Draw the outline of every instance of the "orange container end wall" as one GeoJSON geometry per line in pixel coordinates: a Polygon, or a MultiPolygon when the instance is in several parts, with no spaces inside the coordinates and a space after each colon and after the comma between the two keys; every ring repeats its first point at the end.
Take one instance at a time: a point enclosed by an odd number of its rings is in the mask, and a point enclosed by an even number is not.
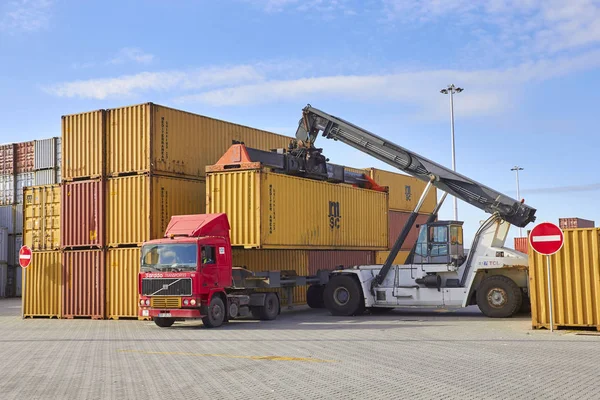
{"type": "MultiPolygon", "coordinates": [[[[408,220],[410,213],[390,210],[389,213],[389,241],[388,248],[392,248],[395,242],[399,236],[405,224],[408,220]]],[[[420,214],[411,228],[402,246],[401,250],[411,250],[418,239],[419,229],[415,226],[421,225],[426,223],[429,216],[427,215],[420,214]]]]}
{"type": "Polygon", "coordinates": [[[23,317],[53,317],[60,318],[62,314],[61,310],[63,281],[62,278],[63,269],[62,260],[62,255],[60,251],[48,251],[46,252],[33,252],[31,263],[27,268],[23,275],[22,311],[23,317]]]}
{"type": "MultiPolygon", "coordinates": [[[[565,241],[563,247],[559,252],[551,256],[551,268],[554,328],[563,327],[594,327],[600,331],[600,228],[563,230],[565,241]]],[[[547,265],[546,256],[538,254],[530,246],[529,254],[530,294],[532,313],[532,328],[549,328],[549,307],[547,285],[547,265]]]]}
{"type": "Polygon", "coordinates": [[[108,319],[130,318],[134,318],[138,316],[138,274],[140,270],[140,266],[141,248],[137,247],[135,248],[112,248],[107,250],[106,265],[106,315],[108,319]]]}
{"type": "Polygon", "coordinates": [[[62,193],[61,216],[61,247],[66,248],[89,247],[103,247],[105,243],[104,194],[105,182],[102,180],[94,180],[90,181],[82,181],[67,183],[63,184],[62,193]]]}
{"type": "Polygon", "coordinates": [[[104,176],[105,156],[105,110],[96,111],[64,116],[62,118],[62,139],[61,143],[62,161],[62,179],[66,181],[83,178],[98,178],[104,176]]]}

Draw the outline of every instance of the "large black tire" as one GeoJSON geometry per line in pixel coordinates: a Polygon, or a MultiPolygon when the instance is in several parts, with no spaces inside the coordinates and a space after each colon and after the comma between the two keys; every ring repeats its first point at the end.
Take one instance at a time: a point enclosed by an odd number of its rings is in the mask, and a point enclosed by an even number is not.
{"type": "Polygon", "coordinates": [[[505,276],[497,275],[493,275],[484,279],[477,290],[476,297],[478,306],[484,315],[493,318],[506,318],[511,317],[520,311],[523,301],[522,291],[513,280],[505,276]]]}
{"type": "Polygon", "coordinates": [[[324,290],[324,299],[325,307],[329,310],[332,315],[339,316],[344,316],[359,315],[365,312],[364,297],[360,285],[352,276],[346,275],[337,275],[330,279],[324,290]]]}
{"type": "Polygon", "coordinates": [[[277,294],[270,292],[266,294],[265,301],[265,305],[258,308],[259,318],[262,320],[272,320],[276,319],[280,312],[280,303],[277,294]]]}
{"type": "Polygon", "coordinates": [[[153,319],[156,325],[162,328],[166,328],[170,327],[174,324],[175,320],[173,318],[155,317],[153,319]]]}
{"type": "Polygon", "coordinates": [[[201,319],[205,327],[210,328],[215,328],[220,326],[224,323],[226,315],[226,311],[224,303],[220,296],[214,294],[213,296],[207,310],[207,315],[201,319]]]}
{"type": "Polygon", "coordinates": [[[325,287],[322,285],[311,285],[307,290],[307,305],[311,308],[316,309],[325,308],[324,299],[324,291],[325,287]]]}

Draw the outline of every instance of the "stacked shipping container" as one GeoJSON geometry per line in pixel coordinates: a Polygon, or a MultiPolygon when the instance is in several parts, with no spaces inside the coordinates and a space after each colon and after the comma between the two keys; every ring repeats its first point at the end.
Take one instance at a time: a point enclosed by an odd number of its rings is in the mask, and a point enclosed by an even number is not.
{"type": "Polygon", "coordinates": [[[2,291],[9,296],[21,296],[21,287],[20,276],[22,271],[18,265],[17,253],[23,242],[23,231],[24,221],[23,217],[24,189],[36,184],[55,183],[60,182],[60,171],[58,162],[60,158],[59,137],[50,139],[10,144],[0,146],[0,227],[7,227],[9,236],[7,241],[8,257],[7,287],[2,291]]]}

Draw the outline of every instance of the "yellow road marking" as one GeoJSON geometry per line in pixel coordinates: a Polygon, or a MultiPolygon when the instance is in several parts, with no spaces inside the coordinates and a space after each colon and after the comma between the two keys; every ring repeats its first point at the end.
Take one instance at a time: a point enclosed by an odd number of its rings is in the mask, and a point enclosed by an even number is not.
{"type": "Polygon", "coordinates": [[[240,355],[218,354],[199,353],[177,352],[161,352],[153,351],[131,350],[117,350],[118,352],[146,354],[153,355],[179,355],[199,357],[219,357],[224,358],[245,359],[256,360],[279,361],[292,361],[305,362],[328,363],[333,363],[338,361],[312,358],[295,357],[277,356],[248,356],[240,355]]]}

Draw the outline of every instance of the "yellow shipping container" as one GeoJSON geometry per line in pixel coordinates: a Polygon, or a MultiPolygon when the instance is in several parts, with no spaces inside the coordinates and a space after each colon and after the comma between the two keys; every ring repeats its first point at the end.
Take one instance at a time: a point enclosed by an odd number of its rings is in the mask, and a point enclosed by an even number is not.
{"type": "Polygon", "coordinates": [[[336,184],[255,170],[210,173],[207,177],[207,212],[212,213],[227,213],[230,222],[232,245],[247,248],[284,249],[328,249],[379,250],[387,249],[388,241],[388,206],[387,193],[355,188],[346,185],[336,184]]]}
{"type": "Polygon", "coordinates": [[[29,187],[24,189],[24,244],[29,246],[33,251],[46,250],[54,250],[60,248],[60,221],[61,199],[61,189],[60,185],[49,185],[45,186],[37,186],[29,187]]]}
{"type": "Polygon", "coordinates": [[[260,130],[224,121],[214,119],[150,103],[107,110],[107,175],[112,176],[133,172],[149,172],[164,175],[180,175],[193,178],[205,177],[205,167],[218,161],[231,145],[233,140],[242,141],[249,147],[267,150],[274,148],[287,148],[291,138],[260,130]]]}
{"type": "Polygon", "coordinates": [[[138,175],[109,179],[107,184],[106,217],[107,242],[109,247],[116,247],[121,245],[130,244],[140,245],[146,241],[163,237],[171,216],[176,215],[197,214],[205,212],[205,182],[201,181],[159,176],[138,175]]]}
{"type": "Polygon", "coordinates": [[[106,310],[108,319],[131,318],[137,318],[138,314],[138,274],[140,270],[140,265],[141,249],[137,247],[135,248],[112,248],[108,250],[106,262],[106,310]]]}
{"type": "MultiPolygon", "coordinates": [[[[310,273],[308,272],[309,254],[307,251],[295,250],[258,250],[234,249],[232,253],[233,267],[244,267],[254,272],[274,271],[283,270],[294,270],[298,276],[306,276],[310,273]]],[[[297,286],[292,289],[292,304],[297,305],[306,304],[306,296],[307,286],[297,286]]],[[[281,307],[288,306],[288,296],[287,289],[280,288],[270,290],[278,293],[281,300],[281,307]]]]}
{"type": "MultiPolygon", "coordinates": [[[[393,263],[393,265],[402,265],[405,263],[410,251],[399,251],[393,263]]],[[[376,265],[383,265],[389,255],[390,251],[378,251],[380,252],[376,252],[375,257],[376,261],[376,265]]]]}
{"type": "MultiPolygon", "coordinates": [[[[600,227],[591,229],[575,229],[563,231],[565,240],[563,247],[560,251],[551,257],[551,263],[553,306],[553,318],[554,328],[563,327],[594,327],[600,332],[600,227]]],[[[529,253],[530,293],[533,328],[550,328],[547,284],[547,264],[546,257],[535,252],[530,246],[529,253]]]]}
{"type": "MultiPolygon", "coordinates": [[[[371,178],[379,185],[389,187],[389,209],[400,211],[413,211],[427,183],[416,178],[406,175],[391,172],[374,168],[371,168],[367,170],[371,178]]],[[[432,187],[419,212],[423,214],[429,214],[434,210],[437,203],[437,189],[432,187]]]]}
{"type": "Polygon", "coordinates": [[[104,176],[105,136],[105,110],[96,111],[64,116],[62,118],[62,179],[66,181],[81,178],[94,178],[104,176]]]}
{"type": "Polygon", "coordinates": [[[23,317],[61,317],[62,281],[62,255],[60,251],[50,251],[46,252],[33,252],[31,263],[24,272],[23,276],[22,311],[23,317]]]}

